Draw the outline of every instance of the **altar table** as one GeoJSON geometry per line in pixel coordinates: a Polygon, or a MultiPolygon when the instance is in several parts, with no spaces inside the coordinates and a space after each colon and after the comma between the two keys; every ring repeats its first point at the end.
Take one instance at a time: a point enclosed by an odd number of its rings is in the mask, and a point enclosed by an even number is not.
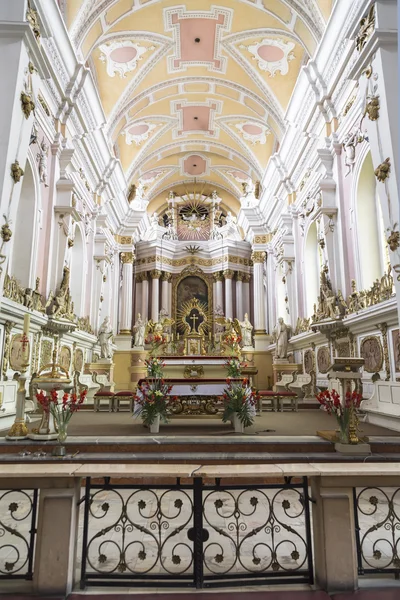
{"type": "MultiPolygon", "coordinates": [[[[172,416],[179,416],[184,417],[193,416],[212,417],[224,411],[224,405],[222,397],[225,390],[228,386],[225,378],[194,378],[190,379],[182,378],[164,378],[165,383],[172,387],[169,395],[171,398],[176,396],[178,400],[170,403],[169,414],[172,416]]],[[[147,380],[141,378],[138,385],[147,380]]],[[[231,381],[242,381],[242,378],[239,379],[231,381]]]]}

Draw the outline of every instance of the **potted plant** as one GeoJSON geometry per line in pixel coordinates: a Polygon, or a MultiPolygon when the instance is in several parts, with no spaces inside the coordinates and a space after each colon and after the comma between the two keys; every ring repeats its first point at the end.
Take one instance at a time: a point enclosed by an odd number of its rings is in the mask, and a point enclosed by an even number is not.
{"type": "Polygon", "coordinates": [[[255,407],[257,400],[257,394],[251,388],[247,379],[237,381],[227,378],[228,388],[224,390],[223,398],[225,405],[224,411],[222,417],[222,422],[232,421],[236,432],[242,433],[244,428],[252,425],[256,412],[255,407]]]}
{"type": "Polygon", "coordinates": [[[164,423],[168,423],[168,417],[167,408],[170,401],[168,395],[172,388],[166,384],[162,378],[153,378],[155,379],[143,381],[139,386],[135,398],[135,405],[134,416],[141,417],[144,425],[149,427],[151,433],[158,433],[161,419],[164,423]]]}
{"type": "Polygon", "coordinates": [[[87,389],[77,394],[64,392],[60,400],[59,393],[56,389],[52,389],[48,397],[42,389],[36,395],[36,399],[42,407],[44,412],[51,414],[54,420],[58,434],[58,440],[60,444],[59,448],[54,450],[54,454],[60,456],[65,456],[65,447],[61,445],[66,439],[68,434],[67,431],[68,425],[72,415],[80,409],[86,397],[87,389]]]}
{"type": "Polygon", "coordinates": [[[333,389],[332,391],[327,390],[320,392],[316,397],[326,412],[335,416],[339,427],[339,442],[345,444],[356,444],[359,442],[356,432],[358,421],[355,410],[358,409],[362,400],[362,395],[355,391],[347,391],[344,399],[342,403],[339,392],[333,389]]]}

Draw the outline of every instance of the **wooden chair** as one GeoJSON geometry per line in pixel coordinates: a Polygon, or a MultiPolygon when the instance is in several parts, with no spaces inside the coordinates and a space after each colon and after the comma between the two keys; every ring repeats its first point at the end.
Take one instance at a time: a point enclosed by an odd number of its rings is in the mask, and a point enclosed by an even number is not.
{"type": "Polygon", "coordinates": [[[102,401],[108,402],[108,411],[113,413],[114,407],[114,392],[100,390],[94,394],[94,411],[99,412],[101,408],[102,401]]]}

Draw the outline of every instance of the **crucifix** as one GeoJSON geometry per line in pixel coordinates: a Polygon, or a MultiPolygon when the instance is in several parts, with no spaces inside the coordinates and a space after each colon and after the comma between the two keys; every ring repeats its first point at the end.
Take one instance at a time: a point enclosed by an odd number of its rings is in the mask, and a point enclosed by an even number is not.
{"type": "Polygon", "coordinates": [[[195,328],[196,322],[199,318],[199,317],[194,314],[188,318],[193,322],[192,327],[192,332],[196,332],[196,326],[195,328]]]}

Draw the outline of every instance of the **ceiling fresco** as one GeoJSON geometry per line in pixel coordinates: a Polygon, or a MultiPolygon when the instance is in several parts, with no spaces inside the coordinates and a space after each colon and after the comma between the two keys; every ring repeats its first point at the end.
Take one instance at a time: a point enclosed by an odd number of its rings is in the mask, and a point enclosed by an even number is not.
{"type": "Polygon", "coordinates": [[[105,113],[105,126],[116,156],[121,162],[129,185],[144,182],[150,202],[150,210],[159,205],[166,191],[189,181],[200,181],[217,190],[225,202],[235,210],[241,191],[241,185],[249,176],[255,181],[260,179],[285,130],[285,113],[300,70],[314,53],[332,9],[332,0],[222,0],[214,4],[204,0],[186,0],[184,4],[176,4],[170,0],[64,0],[62,8],[67,26],[78,56],[91,69],[105,113]]]}

